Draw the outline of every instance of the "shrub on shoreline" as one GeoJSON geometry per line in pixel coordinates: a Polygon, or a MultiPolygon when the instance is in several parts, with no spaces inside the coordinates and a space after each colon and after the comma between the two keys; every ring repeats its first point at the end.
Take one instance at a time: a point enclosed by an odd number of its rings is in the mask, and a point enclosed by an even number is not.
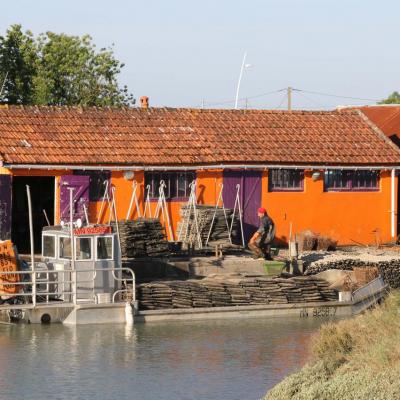
{"type": "Polygon", "coordinates": [[[269,392],[265,398],[266,400],[305,399],[309,400],[314,399],[326,400],[375,399],[387,400],[400,398],[400,291],[392,291],[383,304],[370,311],[351,319],[323,325],[313,340],[311,361],[299,372],[288,377],[269,392]]]}

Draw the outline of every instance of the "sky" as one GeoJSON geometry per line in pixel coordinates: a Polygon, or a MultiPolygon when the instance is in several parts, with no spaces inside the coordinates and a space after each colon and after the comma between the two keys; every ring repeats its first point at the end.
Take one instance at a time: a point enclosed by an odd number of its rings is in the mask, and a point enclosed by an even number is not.
{"type": "Polygon", "coordinates": [[[244,70],[239,93],[239,107],[276,109],[287,107],[286,87],[303,90],[293,92],[292,103],[294,109],[332,109],[338,105],[369,104],[386,97],[395,90],[400,90],[399,75],[399,28],[400,2],[396,0],[144,0],[67,0],[2,0],[0,4],[0,34],[4,34],[10,25],[18,23],[35,34],[48,31],[77,35],[90,34],[98,48],[114,45],[115,57],[126,64],[118,78],[121,85],[126,85],[136,98],[147,94],[152,106],[224,108],[233,108],[243,56],[247,53],[246,62],[252,65],[244,70]],[[352,97],[359,99],[318,95],[310,92],[352,97]]]}

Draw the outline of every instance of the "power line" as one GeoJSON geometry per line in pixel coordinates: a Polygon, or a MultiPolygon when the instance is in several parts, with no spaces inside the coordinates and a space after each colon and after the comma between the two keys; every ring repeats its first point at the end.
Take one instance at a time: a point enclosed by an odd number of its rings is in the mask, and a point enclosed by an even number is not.
{"type": "MultiPolygon", "coordinates": [[[[278,93],[283,91],[287,89],[278,89],[280,90],[276,90],[259,94],[253,96],[249,96],[238,99],[239,101],[243,101],[247,99],[252,99],[266,96],[272,94],[278,93]]],[[[210,106],[214,106],[221,105],[230,104],[235,102],[235,99],[231,100],[229,100],[218,102],[214,102],[208,103],[210,102],[204,102],[205,105],[210,106]]]]}
{"type": "Polygon", "coordinates": [[[309,91],[300,89],[293,88],[292,90],[294,91],[307,93],[310,94],[325,96],[330,97],[340,98],[356,100],[371,101],[377,102],[382,100],[381,99],[361,98],[349,96],[346,96],[331,94],[320,92],[309,91]]]}
{"type": "Polygon", "coordinates": [[[280,109],[283,103],[286,99],[287,97],[287,93],[285,93],[282,98],[280,102],[276,108],[276,109],[280,109]]]}
{"type": "MultiPolygon", "coordinates": [[[[305,90],[301,89],[294,88],[290,89],[297,92],[303,96],[303,97],[311,102],[313,102],[317,105],[321,106],[323,105],[307,97],[301,93],[305,93],[309,94],[329,97],[347,99],[353,100],[368,101],[378,102],[382,100],[380,99],[364,98],[358,97],[337,95],[328,93],[312,91],[305,90]]],[[[281,89],[262,93],[251,96],[243,97],[237,100],[240,101],[245,101],[250,99],[254,99],[282,92],[287,91],[287,87],[283,89],[281,89]]],[[[205,106],[217,106],[231,104],[235,104],[235,99],[230,99],[232,100],[228,100],[217,102],[205,102],[203,99],[202,105],[202,109],[205,106]]],[[[325,108],[328,106],[323,106],[325,108]]],[[[284,97],[286,97],[286,93],[284,97]]]]}
{"type": "MultiPolygon", "coordinates": [[[[319,107],[326,108],[331,108],[328,106],[324,105],[321,103],[312,99],[307,96],[305,96],[302,92],[298,91],[297,91],[299,95],[303,97],[303,98],[316,105],[319,107]]],[[[293,90],[295,90],[294,88],[293,90]]]]}

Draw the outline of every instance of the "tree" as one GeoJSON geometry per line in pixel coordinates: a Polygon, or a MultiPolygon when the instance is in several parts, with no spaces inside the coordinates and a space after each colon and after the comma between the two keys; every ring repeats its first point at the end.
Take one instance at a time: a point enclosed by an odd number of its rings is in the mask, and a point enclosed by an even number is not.
{"type": "Polygon", "coordinates": [[[0,80],[8,73],[3,94],[1,101],[12,104],[63,105],[104,106],[121,106],[134,104],[134,98],[128,91],[127,86],[119,87],[117,77],[124,65],[115,59],[112,48],[96,50],[91,37],[87,35],[81,37],[47,32],[35,38],[29,31],[22,33],[20,25],[14,25],[7,32],[6,38],[0,37],[0,80]],[[18,85],[14,82],[24,82],[18,85]]]}
{"type": "Polygon", "coordinates": [[[20,25],[14,25],[8,30],[5,37],[0,36],[0,91],[3,87],[2,96],[0,100],[10,104],[31,104],[34,94],[33,79],[36,74],[37,55],[35,42],[31,32],[22,33],[20,25]]]}
{"type": "Polygon", "coordinates": [[[396,91],[394,91],[388,98],[381,101],[377,104],[400,104],[400,93],[396,91]]]}

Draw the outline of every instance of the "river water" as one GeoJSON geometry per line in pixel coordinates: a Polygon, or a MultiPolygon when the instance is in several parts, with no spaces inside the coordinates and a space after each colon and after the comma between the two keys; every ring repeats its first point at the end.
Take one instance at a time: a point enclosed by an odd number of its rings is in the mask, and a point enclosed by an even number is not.
{"type": "Polygon", "coordinates": [[[58,399],[134,400],[139,399],[259,399],[274,385],[307,362],[309,339],[323,321],[314,319],[252,319],[140,324],[134,326],[116,325],[97,325],[70,327],[56,324],[50,325],[0,325],[0,400],[27,399],[31,400],[58,399]]]}

